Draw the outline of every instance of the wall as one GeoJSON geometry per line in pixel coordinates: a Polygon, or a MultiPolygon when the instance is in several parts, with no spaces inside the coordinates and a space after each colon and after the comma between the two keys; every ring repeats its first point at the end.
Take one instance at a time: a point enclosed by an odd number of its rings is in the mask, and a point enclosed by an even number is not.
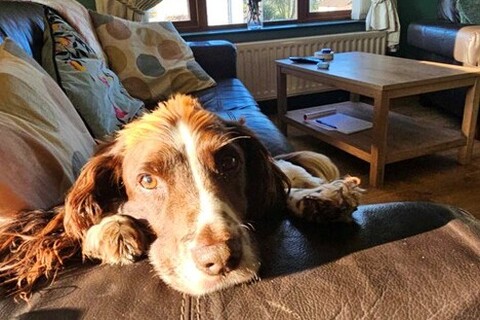
{"type": "Polygon", "coordinates": [[[435,19],[437,15],[437,2],[440,0],[398,0],[398,10],[401,27],[401,32],[400,55],[405,55],[408,50],[406,43],[406,39],[408,26],[410,22],[416,21],[423,20],[435,19]]]}
{"type": "Polygon", "coordinates": [[[95,10],[93,9],[95,9],[95,0],[79,0],[77,1],[83,4],[83,5],[89,9],[95,10]]]}

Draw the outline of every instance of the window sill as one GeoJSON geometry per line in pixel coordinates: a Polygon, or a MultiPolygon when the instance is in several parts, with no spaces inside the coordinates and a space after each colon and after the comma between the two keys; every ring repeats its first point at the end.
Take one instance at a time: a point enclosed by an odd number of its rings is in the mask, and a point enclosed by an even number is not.
{"type": "Polygon", "coordinates": [[[198,32],[189,32],[181,33],[182,37],[187,41],[225,40],[235,43],[255,41],[272,40],[277,39],[301,37],[319,35],[352,32],[365,31],[365,22],[362,20],[341,20],[337,21],[317,22],[297,24],[279,25],[265,26],[264,28],[256,30],[249,30],[245,28],[213,30],[198,32]]]}

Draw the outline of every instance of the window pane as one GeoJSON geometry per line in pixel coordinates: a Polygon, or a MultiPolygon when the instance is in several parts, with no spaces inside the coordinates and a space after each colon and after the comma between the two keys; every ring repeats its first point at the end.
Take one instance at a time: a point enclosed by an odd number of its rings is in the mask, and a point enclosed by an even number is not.
{"type": "Polygon", "coordinates": [[[209,26],[228,25],[233,24],[240,24],[244,23],[244,15],[243,11],[244,1],[242,0],[207,0],[207,18],[209,26]]]}
{"type": "Polygon", "coordinates": [[[347,10],[351,10],[352,6],[352,0],[310,0],[309,11],[312,12],[327,12],[336,11],[347,10]]]}
{"type": "Polygon", "coordinates": [[[149,21],[190,21],[191,19],[189,9],[189,0],[163,0],[162,2],[150,10],[148,14],[149,18],[149,21]]]}
{"type": "MultiPolygon", "coordinates": [[[[208,25],[213,26],[245,23],[246,0],[207,0],[207,13],[208,25]]],[[[262,0],[264,16],[264,21],[273,21],[297,19],[297,0],[262,0]]]]}
{"type": "Polygon", "coordinates": [[[263,0],[264,16],[264,21],[271,21],[292,20],[297,19],[297,0],[263,0]]]}

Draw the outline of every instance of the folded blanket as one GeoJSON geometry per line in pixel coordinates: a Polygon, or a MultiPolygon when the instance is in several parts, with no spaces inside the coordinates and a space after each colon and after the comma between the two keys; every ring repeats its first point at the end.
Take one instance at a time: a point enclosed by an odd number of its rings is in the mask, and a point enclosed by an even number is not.
{"type": "Polygon", "coordinates": [[[455,42],[454,55],[454,59],[462,63],[466,66],[480,66],[480,25],[473,25],[471,26],[466,26],[460,29],[457,34],[455,42]]]}

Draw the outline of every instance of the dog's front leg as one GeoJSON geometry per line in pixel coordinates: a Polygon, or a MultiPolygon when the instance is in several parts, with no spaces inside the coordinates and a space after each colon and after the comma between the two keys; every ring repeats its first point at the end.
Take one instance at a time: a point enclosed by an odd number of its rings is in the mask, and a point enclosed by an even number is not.
{"type": "Polygon", "coordinates": [[[90,258],[98,259],[107,264],[129,264],[135,261],[147,251],[148,243],[148,239],[138,222],[133,218],[126,215],[115,214],[103,218],[99,223],[89,228],[86,234],[82,247],[82,251],[84,255],[90,258]]]}
{"type": "Polygon", "coordinates": [[[305,189],[295,188],[291,188],[287,201],[287,205],[292,214],[300,218],[316,222],[350,222],[352,213],[358,205],[360,196],[365,191],[359,187],[360,179],[353,177],[347,177],[347,178],[335,180],[331,182],[323,184],[318,187],[305,189]]]}

